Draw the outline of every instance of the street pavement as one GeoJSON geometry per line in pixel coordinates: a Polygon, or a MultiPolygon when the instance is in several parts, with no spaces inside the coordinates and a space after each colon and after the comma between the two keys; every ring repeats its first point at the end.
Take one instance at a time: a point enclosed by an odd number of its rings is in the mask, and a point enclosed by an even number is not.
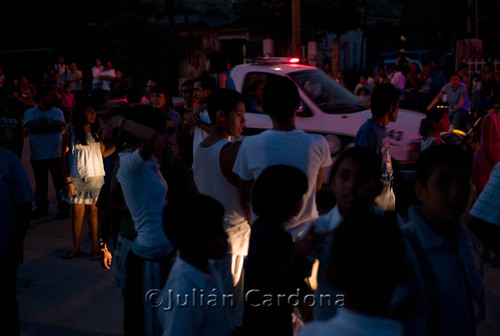
{"type": "MultiPolygon", "coordinates": [[[[123,307],[120,289],[113,285],[113,270],[105,270],[98,261],[91,260],[91,250],[86,221],[84,220],[82,232],[81,255],[69,260],[62,259],[61,255],[72,247],[71,219],[56,220],[56,195],[49,179],[49,216],[32,221],[25,238],[24,263],[19,266],[17,288],[22,336],[106,336],[123,335],[123,307]]],[[[26,137],[22,159],[25,168],[34,190],[34,178],[29,159],[29,144],[26,137]]]]}
{"type": "MultiPolygon", "coordinates": [[[[51,183],[49,183],[50,207],[48,217],[32,221],[25,238],[25,259],[18,272],[18,300],[20,315],[22,336],[105,336],[122,335],[123,309],[121,291],[112,284],[113,270],[106,270],[101,267],[100,262],[91,260],[90,238],[87,234],[86,222],[84,222],[82,233],[81,255],[69,260],[61,259],[62,254],[72,246],[71,219],[56,220],[56,197],[51,183]]],[[[500,336],[500,269],[495,269],[485,262],[484,270],[487,304],[487,319],[481,325],[478,336],[500,336]]],[[[29,158],[29,145],[26,137],[22,160],[27,173],[34,189],[34,180],[29,158]]]]}

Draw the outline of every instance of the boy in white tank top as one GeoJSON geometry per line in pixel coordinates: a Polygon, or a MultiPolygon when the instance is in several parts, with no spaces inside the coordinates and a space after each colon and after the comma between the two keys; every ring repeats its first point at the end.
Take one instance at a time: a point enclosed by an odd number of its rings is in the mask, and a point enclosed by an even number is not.
{"type": "Polygon", "coordinates": [[[244,259],[247,254],[250,234],[250,226],[247,215],[244,211],[240,201],[239,190],[237,186],[237,178],[232,170],[239,146],[231,141],[232,136],[239,137],[242,133],[245,122],[244,116],[245,106],[242,95],[234,90],[224,89],[215,89],[208,98],[207,105],[209,115],[214,128],[206,138],[194,147],[193,174],[195,183],[200,193],[213,197],[225,207],[224,222],[224,229],[228,236],[229,248],[225,258],[215,261],[215,266],[222,276],[225,293],[233,296],[232,304],[226,306],[232,328],[240,327],[242,323],[244,303],[243,282],[243,265],[244,259]]]}

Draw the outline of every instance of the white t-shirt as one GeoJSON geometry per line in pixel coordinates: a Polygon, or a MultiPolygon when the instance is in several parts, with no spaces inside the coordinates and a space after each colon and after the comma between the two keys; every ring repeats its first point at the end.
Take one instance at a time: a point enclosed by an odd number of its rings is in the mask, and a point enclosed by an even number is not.
{"type": "MultiPolygon", "coordinates": [[[[288,131],[268,130],[244,140],[240,148],[232,171],[245,181],[255,181],[265,168],[274,165],[287,165],[295,167],[301,170],[306,174],[308,181],[308,189],[303,198],[303,205],[298,215],[293,217],[286,223],[285,228],[294,238],[298,237],[305,229],[307,221],[318,217],[316,202],[316,184],[319,170],[332,164],[330,150],[328,144],[324,137],[314,134],[310,134],[298,129],[288,131]]],[[[253,213],[253,221],[258,217],[253,213]]]]}
{"type": "MultiPolygon", "coordinates": [[[[210,274],[205,273],[188,263],[178,256],[173,265],[162,293],[163,303],[159,308],[165,316],[161,320],[163,324],[163,336],[179,335],[188,336],[231,336],[231,330],[224,304],[221,276],[211,263],[209,263],[210,274]]],[[[230,298],[226,304],[231,304],[230,298]]]]}
{"type": "Polygon", "coordinates": [[[239,190],[226,179],[220,167],[220,153],[222,149],[229,141],[224,139],[219,141],[208,148],[203,148],[198,145],[194,150],[193,170],[194,180],[197,187],[200,192],[214,198],[222,204],[225,208],[224,221],[224,229],[228,236],[229,250],[227,252],[238,255],[247,255],[250,236],[250,226],[244,213],[240,200],[239,190]]]}
{"type": "Polygon", "coordinates": [[[101,65],[100,67],[94,66],[92,68],[92,74],[93,78],[92,83],[92,88],[95,89],[102,89],[102,80],[98,78],[105,69],[105,67],[101,65]]]}
{"type": "MultiPolygon", "coordinates": [[[[62,136],[61,135],[62,131],[58,133],[54,132],[48,133],[33,134],[28,130],[31,154],[30,161],[36,161],[44,159],[60,158],[61,156],[62,136]]],[[[52,123],[58,121],[65,122],[64,116],[62,110],[56,107],[53,107],[46,111],[41,111],[37,105],[25,111],[24,122],[26,124],[31,121],[43,121],[47,123],[52,123]]]]}
{"type": "Polygon", "coordinates": [[[391,83],[401,91],[400,96],[400,100],[404,100],[405,98],[405,94],[406,78],[402,72],[400,71],[399,71],[395,73],[391,80],[391,83]]]}
{"type": "Polygon", "coordinates": [[[169,254],[173,249],[163,229],[163,212],[166,204],[167,184],[159,170],[159,165],[153,156],[149,161],[144,161],[140,155],[138,150],[132,151],[124,151],[119,154],[120,160],[120,165],[116,177],[121,186],[126,204],[132,216],[137,234],[132,247],[133,252],[140,257],[147,259],[155,259],[163,257],[169,254]]]}
{"type": "MultiPolygon", "coordinates": [[[[113,78],[117,77],[116,76],[114,68],[109,70],[106,69],[102,71],[101,76],[110,76],[113,78]]],[[[110,91],[111,90],[110,85],[112,80],[102,80],[102,89],[106,91],[110,91]]]]}

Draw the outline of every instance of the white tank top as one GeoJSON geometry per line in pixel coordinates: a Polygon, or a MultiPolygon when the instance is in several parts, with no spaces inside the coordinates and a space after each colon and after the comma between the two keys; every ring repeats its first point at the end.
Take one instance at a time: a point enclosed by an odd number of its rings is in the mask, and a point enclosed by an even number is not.
{"type": "Polygon", "coordinates": [[[225,232],[228,234],[229,252],[236,255],[247,255],[250,235],[250,227],[242,208],[238,189],[229,182],[224,176],[220,166],[220,153],[222,149],[229,141],[225,139],[219,141],[206,149],[198,145],[194,147],[193,175],[196,186],[201,193],[212,197],[221,203],[225,208],[224,223],[225,232]]]}
{"type": "Polygon", "coordinates": [[[95,140],[91,133],[86,133],[87,141],[88,145],[86,146],[76,142],[74,128],[71,128],[72,134],[70,147],[69,164],[71,177],[80,178],[84,178],[100,176],[104,176],[105,174],[102,154],[100,147],[100,142],[95,140]]]}

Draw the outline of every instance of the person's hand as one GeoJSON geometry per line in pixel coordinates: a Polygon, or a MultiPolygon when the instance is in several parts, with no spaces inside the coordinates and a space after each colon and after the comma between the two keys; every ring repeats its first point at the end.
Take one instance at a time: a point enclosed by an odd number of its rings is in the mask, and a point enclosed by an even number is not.
{"type": "Polygon", "coordinates": [[[193,126],[198,126],[199,124],[200,119],[198,115],[194,113],[191,113],[187,118],[186,116],[185,122],[190,125],[193,126]]]}
{"type": "Polygon", "coordinates": [[[126,118],[123,116],[119,115],[116,115],[112,116],[108,119],[107,124],[108,124],[114,128],[119,128],[122,124],[122,123],[126,118]]]}
{"type": "Polygon", "coordinates": [[[104,268],[109,270],[111,265],[112,259],[112,255],[107,248],[107,246],[108,245],[104,244],[104,249],[101,250],[101,251],[103,255],[101,259],[101,263],[103,267],[104,268]]]}
{"type": "Polygon", "coordinates": [[[68,196],[71,197],[75,195],[76,195],[76,191],[74,185],[72,183],[68,183],[70,184],[67,184],[67,188],[68,196]]]}
{"type": "Polygon", "coordinates": [[[313,223],[307,231],[305,235],[298,241],[296,247],[298,252],[304,255],[308,255],[314,247],[315,248],[319,243],[323,242],[326,237],[332,234],[335,230],[331,230],[322,232],[315,232],[316,227],[316,223],[313,223]]]}

